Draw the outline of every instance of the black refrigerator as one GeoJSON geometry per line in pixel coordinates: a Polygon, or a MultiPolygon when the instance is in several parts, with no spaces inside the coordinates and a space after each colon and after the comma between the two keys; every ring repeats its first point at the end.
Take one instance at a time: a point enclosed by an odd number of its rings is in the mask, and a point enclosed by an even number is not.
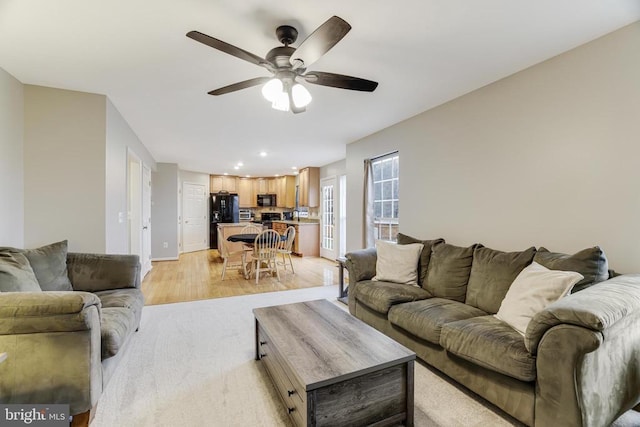
{"type": "Polygon", "coordinates": [[[239,208],[238,195],[234,193],[222,192],[210,194],[210,204],[211,208],[210,221],[210,249],[218,249],[218,236],[217,229],[219,223],[239,223],[239,208]]]}

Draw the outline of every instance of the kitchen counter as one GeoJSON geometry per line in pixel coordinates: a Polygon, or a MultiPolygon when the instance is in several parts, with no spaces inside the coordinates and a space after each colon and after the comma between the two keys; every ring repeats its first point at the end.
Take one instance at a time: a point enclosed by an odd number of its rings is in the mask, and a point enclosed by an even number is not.
{"type": "Polygon", "coordinates": [[[319,224],[319,220],[307,219],[299,221],[295,220],[275,220],[271,222],[276,223],[281,223],[289,225],[317,225],[319,224]]]}
{"type": "Polygon", "coordinates": [[[319,256],[319,251],[320,247],[319,240],[319,222],[311,220],[300,221],[290,220],[278,220],[273,222],[273,229],[282,234],[285,232],[287,227],[292,226],[296,228],[296,234],[293,245],[292,251],[295,255],[302,256],[319,256]]]}
{"type": "Polygon", "coordinates": [[[218,227],[240,227],[240,226],[244,227],[244,226],[252,224],[251,221],[245,221],[247,222],[231,223],[218,223],[218,227]]]}

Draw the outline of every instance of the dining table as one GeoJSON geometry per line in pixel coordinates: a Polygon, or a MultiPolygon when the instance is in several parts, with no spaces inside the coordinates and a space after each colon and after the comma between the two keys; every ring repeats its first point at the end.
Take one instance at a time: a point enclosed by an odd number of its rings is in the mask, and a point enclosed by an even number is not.
{"type": "MultiPolygon", "coordinates": [[[[259,233],[243,233],[239,234],[230,235],[227,239],[227,241],[234,242],[238,242],[242,243],[248,247],[253,247],[255,240],[259,233]]],[[[252,263],[247,261],[247,265],[244,270],[246,272],[244,276],[247,281],[250,277],[250,272],[248,266],[252,263]]],[[[281,241],[286,241],[286,235],[280,235],[281,241]]]]}

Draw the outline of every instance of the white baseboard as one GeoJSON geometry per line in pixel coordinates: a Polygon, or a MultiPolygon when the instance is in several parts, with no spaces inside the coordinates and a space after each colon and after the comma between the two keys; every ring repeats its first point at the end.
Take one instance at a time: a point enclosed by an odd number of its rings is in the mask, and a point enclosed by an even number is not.
{"type": "Polygon", "coordinates": [[[152,258],[152,261],[172,261],[179,260],[179,258],[177,257],[167,257],[165,258],[152,258]]]}

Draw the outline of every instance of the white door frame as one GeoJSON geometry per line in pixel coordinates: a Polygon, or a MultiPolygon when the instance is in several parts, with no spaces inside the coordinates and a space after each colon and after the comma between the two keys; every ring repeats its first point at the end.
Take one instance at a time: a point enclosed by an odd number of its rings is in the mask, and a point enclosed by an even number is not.
{"type": "Polygon", "coordinates": [[[152,269],[151,258],[151,194],[152,190],[151,177],[151,170],[147,165],[143,163],[142,168],[142,243],[141,260],[142,278],[152,269]]]}
{"type": "Polygon", "coordinates": [[[336,176],[322,178],[320,181],[320,191],[321,195],[320,206],[320,256],[329,259],[334,260],[338,257],[339,241],[339,223],[336,219],[336,214],[340,211],[339,204],[338,181],[336,176]],[[332,187],[331,213],[331,219],[329,220],[325,213],[325,187],[330,186],[332,187]],[[327,230],[326,226],[329,225],[325,221],[331,221],[330,227],[332,227],[331,248],[325,248],[325,233],[327,230]]]}
{"type": "Polygon", "coordinates": [[[182,252],[190,252],[200,250],[204,250],[209,248],[208,241],[209,237],[208,224],[208,199],[207,186],[203,183],[183,181],[181,191],[182,189],[181,207],[182,205],[181,222],[181,244],[182,252]],[[188,193],[185,189],[188,186],[198,186],[203,188],[204,204],[203,202],[200,214],[202,217],[203,224],[202,231],[202,235],[199,244],[188,248],[184,239],[185,233],[185,225],[189,220],[186,215],[185,203],[188,193]]]}
{"type": "Polygon", "coordinates": [[[141,213],[142,207],[142,163],[139,157],[132,151],[128,148],[127,153],[127,213],[128,235],[128,253],[140,256],[142,261],[142,217],[141,213]]]}

